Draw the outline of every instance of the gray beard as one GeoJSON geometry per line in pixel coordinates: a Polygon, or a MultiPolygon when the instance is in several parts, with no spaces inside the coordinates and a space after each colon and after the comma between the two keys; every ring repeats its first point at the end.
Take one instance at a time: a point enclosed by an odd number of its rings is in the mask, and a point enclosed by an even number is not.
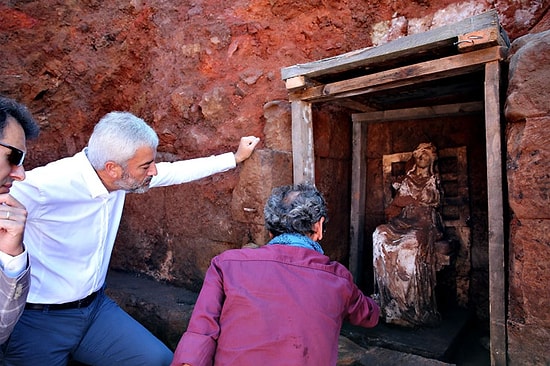
{"type": "Polygon", "coordinates": [[[147,192],[150,188],[149,184],[150,180],[145,184],[138,186],[137,187],[133,185],[126,182],[124,178],[127,178],[125,177],[122,179],[116,182],[115,183],[118,188],[118,189],[123,190],[129,193],[143,193],[147,192]]]}

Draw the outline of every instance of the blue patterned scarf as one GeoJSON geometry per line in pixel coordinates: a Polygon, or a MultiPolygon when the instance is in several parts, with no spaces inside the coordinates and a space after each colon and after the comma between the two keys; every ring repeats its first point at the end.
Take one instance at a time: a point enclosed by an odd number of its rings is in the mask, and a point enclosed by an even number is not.
{"type": "Polygon", "coordinates": [[[305,248],[314,250],[322,254],[324,254],[323,250],[319,244],[308,237],[300,234],[290,233],[286,233],[275,237],[268,242],[267,245],[278,244],[283,245],[287,245],[305,248]]]}

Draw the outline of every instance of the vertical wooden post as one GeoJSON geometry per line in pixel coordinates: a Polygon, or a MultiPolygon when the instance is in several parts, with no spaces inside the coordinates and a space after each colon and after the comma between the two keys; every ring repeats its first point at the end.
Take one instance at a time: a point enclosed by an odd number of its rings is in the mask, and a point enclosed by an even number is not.
{"type": "Polygon", "coordinates": [[[490,334],[491,366],[507,365],[507,346],[505,282],[505,253],[503,200],[502,181],[502,150],[500,118],[500,103],[499,99],[500,87],[500,65],[498,61],[485,64],[485,106],[486,140],[487,170],[488,226],[489,268],[489,294],[490,316],[490,334]]]}
{"type": "Polygon", "coordinates": [[[293,180],[295,184],[306,182],[315,183],[314,160],[313,128],[312,123],[312,107],[311,103],[302,101],[291,101],[292,128],[292,140],[293,162],[293,180]]]}
{"type": "Polygon", "coordinates": [[[352,170],[351,193],[350,235],[349,269],[357,283],[362,276],[363,268],[363,253],[364,237],[366,181],[366,157],[365,153],[366,145],[366,134],[367,124],[361,122],[353,121],[352,152],[352,170]]]}

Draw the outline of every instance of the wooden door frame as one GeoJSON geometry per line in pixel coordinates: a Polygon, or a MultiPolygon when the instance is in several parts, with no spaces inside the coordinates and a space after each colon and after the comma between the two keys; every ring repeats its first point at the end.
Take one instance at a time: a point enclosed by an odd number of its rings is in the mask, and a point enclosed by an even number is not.
{"type": "Polygon", "coordinates": [[[362,271],[361,259],[363,254],[366,192],[366,123],[374,121],[388,122],[397,120],[444,116],[474,112],[482,106],[485,116],[487,168],[487,189],[488,211],[490,334],[491,365],[507,365],[506,295],[505,249],[502,177],[502,148],[500,86],[501,62],[505,57],[507,49],[498,45],[488,48],[452,56],[442,60],[427,61],[419,65],[401,67],[399,71],[390,70],[354,79],[293,91],[290,96],[292,117],[293,181],[297,183],[308,181],[315,183],[314,148],[313,134],[312,103],[327,101],[341,100],[351,96],[407,85],[413,85],[422,81],[440,79],[451,76],[464,75],[483,70],[484,74],[484,103],[471,104],[467,103],[454,105],[371,112],[355,114],[352,118],[352,169],[350,221],[350,249],[349,268],[356,279],[362,271]]]}
{"type": "MultiPolygon", "coordinates": [[[[485,94],[484,107],[486,130],[487,178],[488,219],[489,227],[489,285],[491,365],[506,365],[505,261],[504,252],[504,225],[502,177],[502,141],[500,115],[500,56],[486,63],[484,88],[485,94]]],[[[393,116],[398,114],[400,119],[425,117],[424,110],[410,109],[357,114],[352,117],[353,128],[352,153],[351,211],[350,224],[350,249],[349,268],[356,279],[363,271],[361,260],[363,255],[366,191],[366,121],[395,121],[393,116]],[[384,114],[391,117],[384,118],[384,114]]],[[[296,184],[304,181],[315,183],[314,150],[312,110],[312,102],[297,100],[291,102],[292,114],[293,179],[296,184]]],[[[458,114],[464,114],[465,110],[455,106],[458,114]]],[[[446,116],[451,115],[450,108],[445,111],[446,116]]],[[[441,115],[436,112],[431,116],[436,117],[441,115]]],[[[475,107],[468,111],[475,111],[475,107]]],[[[500,51],[494,54],[500,55],[500,51]]]]}
{"type": "Polygon", "coordinates": [[[339,56],[283,68],[281,74],[287,88],[292,108],[292,141],[294,182],[315,181],[312,103],[329,101],[336,102],[361,112],[352,116],[352,170],[350,220],[350,270],[356,278],[362,272],[361,263],[363,253],[366,193],[366,127],[368,122],[377,121],[388,122],[397,120],[457,115],[477,111],[484,111],[485,116],[487,175],[490,325],[491,365],[507,365],[505,242],[504,227],[503,157],[500,95],[501,63],[505,58],[510,44],[505,33],[501,28],[496,11],[492,10],[467,19],[422,33],[400,38],[382,45],[349,52],[339,56]],[[484,75],[483,86],[484,94],[482,102],[393,110],[373,110],[370,106],[361,104],[350,97],[398,88],[414,86],[422,83],[482,71],[484,75]],[[351,78],[345,75],[350,70],[385,70],[351,78]],[[419,55],[432,55],[432,60],[409,65],[402,61],[415,59],[419,55]],[[447,57],[439,56],[439,50],[454,48],[456,52],[447,57]],[[384,69],[385,64],[403,65],[384,69]],[[325,81],[324,76],[329,76],[330,82],[325,81]]]}

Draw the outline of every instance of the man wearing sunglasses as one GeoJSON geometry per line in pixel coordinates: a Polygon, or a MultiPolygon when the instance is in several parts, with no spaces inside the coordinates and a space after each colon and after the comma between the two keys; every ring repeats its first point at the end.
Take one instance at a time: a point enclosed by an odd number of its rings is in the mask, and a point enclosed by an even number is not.
{"type": "Polygon", "coordinates": [[[27,172],[27,180],[14,184],[11,194],[27,207],[28,213],[25,238],[32,264],[32,281],[25,310],[5,347],[3,365],[10,366],[44,365],[49,366],[66,366],[70,359],[89,365],[168,366],[174,355],[165,345],[125,312],[104,293],[104,285],[110,259],[122,214],[126,193],[144,193],[150,188],[181,184],[235,168],[237,164],[250,157],[259,139],[253,136],[242,137],[237,151],[208,157],[172,162],[155,162],[159,140],[155,131],[141,119],[128,112],[111,112],[104,116],[96,125],[86,147],[75,155],[55,161],[27,172]]]}
{"type": "Polygon", "coordinates": [[[38,137],[39,128],[31,115],[25,107],[11,99],[0,96],[0,345],[6,341],[23,311],[29,289],[30,275],[27,251],[23,244],[23,237],[27,214],[25,207],[9,194],[13,181],[20,181],[26,178],[23,166],[26,150],[26,139],[38,137]]]}

